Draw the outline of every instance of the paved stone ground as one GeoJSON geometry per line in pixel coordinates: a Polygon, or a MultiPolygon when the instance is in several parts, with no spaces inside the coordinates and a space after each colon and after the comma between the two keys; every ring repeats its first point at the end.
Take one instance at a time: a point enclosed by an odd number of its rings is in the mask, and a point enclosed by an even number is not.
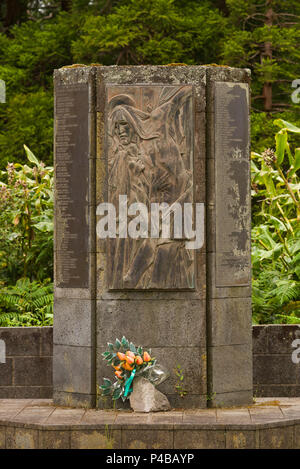
{"type": "Polygon", "coordinates": [[[127,449],[148,448],[166,449],[220,448],[300,448],[300,398],[258,398],[253,406],[217,409],[179,410],[149,414],[134,413],[130,411],[79,409],[54,406],[52,400],[34,399],[0,399],[0,449],[21,448],[103,448],[127,449]]]}

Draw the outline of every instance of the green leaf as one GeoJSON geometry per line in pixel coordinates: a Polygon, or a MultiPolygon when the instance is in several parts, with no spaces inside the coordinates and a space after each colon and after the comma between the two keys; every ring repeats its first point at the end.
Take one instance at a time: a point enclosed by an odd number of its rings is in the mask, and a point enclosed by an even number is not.
{"type": "Polygon", "coordinates": [[[129,346],[129,343],[127,339],[126,339],[124,335],[121,340],[121,344],[126,348],[130,347],[129,346]]]}
{"type": "Polygon", "coordinates": [[[109,355],[105,355],[104,359],[108,361],[109,362],[113,357],[114,356],[110,353],[108,352],[104,352],[108,354],[109,355]]]}
{"type": "Polygon", "coordinates": [[[116,400],[120,398],[122,391],[122,389],[120,388],[116,388],[113,393],[112,398],[114,400],[116,400]]]}
{"type": "Polygon", "coordinates": [[[104,385],[107,386],[111,386],[112,384],[110,379],[106,378],[104,378],[103,381],[104,381],[104,385]]]}
{"type": "Polygon", "coordinates": [[[276,143],[276,148],[277,164],[280,165],[283,161],[286,147],[287,141],[287,132],[284,130],[286,129],[283,129],[277,133],[275,137],[276,143]]]}
{"type": "Polygon", "coordinates": [[[135,353],[136,355],[137,351],[136,348],[132,342],[130,342],[129,347],[131,352],[135,353]]]}
{"type": "Polygon", "coordinates": [[[117,339],[116,339],[115,343],[115,347],[118,351],[121,347],[121,342],[117,339]]]}
{"type": "Polygon", "coordinates": [[[40,164],[38,160],[28,147],[25,144],[23,145],[28,159],[30,162],[38,166],[40,165],[38,164],[40,164]]]}
{"type": "Polygon", "coordinates": [[[114,345],[111,343],[107,343],[109,349],[112,353],[114,350],[114,345]]]}
{"type": "Polygon", "coordinates": [[[295,157],[293,167],[292,167],[290,172],[289,170],[288,177],[291,178],[300,168],[300,148],[296,148],[295,153],[295,157]]]}
{"type": "Polygon", "coordinates": [[[280,127],[285,130],[285,129],[292,132],[296,133],[300,133],[300,128],[282,119],[276,119],[275,121],[274,119],[274,124],[280,127]]]}

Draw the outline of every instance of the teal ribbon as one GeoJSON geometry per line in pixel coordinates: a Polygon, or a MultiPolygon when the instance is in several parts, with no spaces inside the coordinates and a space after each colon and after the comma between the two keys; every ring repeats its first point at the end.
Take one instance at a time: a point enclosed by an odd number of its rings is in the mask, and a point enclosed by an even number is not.
{"type": "Polygon", "coordinates": [[[127,379],[125,383],[125,387],[124,396],[127,397],[129,393],[131,393],[133,388],[131,386],[133,380],[136,372],[136,369],[134,369],[131,374],[129,378],[127,379]]]}

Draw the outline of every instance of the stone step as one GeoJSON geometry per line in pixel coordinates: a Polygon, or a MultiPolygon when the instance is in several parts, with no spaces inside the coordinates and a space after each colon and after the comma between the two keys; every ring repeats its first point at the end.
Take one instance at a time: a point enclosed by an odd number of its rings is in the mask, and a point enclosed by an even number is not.
{"type": "Polygon", "coordinates": [[[272,399],[260,398],[251,406],[222,409],[176,410],[146,414],[127,411],[68,408],[55,406],[52,400],[44,399],[0,399],[0,449],[136,449],[223,449],[227,448],[264,449],[300,449],[300,398],[284,398],[272,399]]]}

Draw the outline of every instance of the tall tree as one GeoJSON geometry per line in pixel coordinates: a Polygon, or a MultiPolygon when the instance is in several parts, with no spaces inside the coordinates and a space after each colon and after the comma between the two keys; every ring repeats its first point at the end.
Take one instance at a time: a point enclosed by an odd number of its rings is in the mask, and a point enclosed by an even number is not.
{"type": "Polygon", "coordinates": [[[232,27],[223,48],[223,59],[225,63],[236,66],[249,66],[253,72],[254,85],[253,104],[255,108],[269,112],[275,112],[294,107],[290,100],[291,92],[291,82],[300,75],[299,49],[300,37],[300,2],[296,0],[247,0],[226,0],[230,12],[229,17],[232,27]]]}
{"type": "Polygon", "coordinates": [[[3,27],[5,31],[6,31],[15,24],[19,24],[27,19],[27,8],[28,0],[3,0],[1,7],[1,15],[3,27]]]}

